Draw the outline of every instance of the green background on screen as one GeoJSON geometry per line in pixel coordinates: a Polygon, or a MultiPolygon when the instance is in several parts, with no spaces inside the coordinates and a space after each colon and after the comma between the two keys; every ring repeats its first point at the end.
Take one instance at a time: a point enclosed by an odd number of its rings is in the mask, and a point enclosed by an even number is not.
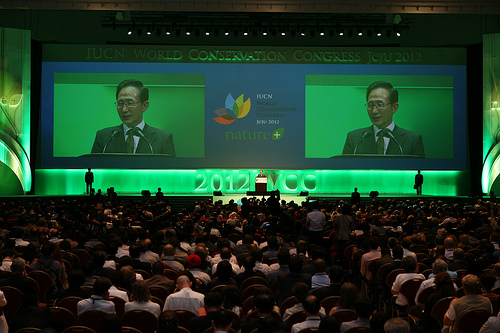
{"type": "Polygon", "coordinates": [[[453,158],[453,76],[436,76],[340,75],[306,75],[305,100],[305,158],[327,158],[337,155],[341,155],[347,134],[350,131],[372,125],[364,105],[366,101],[366,90],[369,84],[376,81],[387,81],[392,83],[399,93],[399,109],[392,117],[397,126],[414,131],[422,135],[426,158],[453,158]]]}
{"type": "Polygon", "coordinates": [[[74,157],[90,153],[97,131],[104,128],[118,125],[121,123],[114,103],[116,99],[116,86],[123,80],[132,78],[140,80],[149,90],[149,107],[143,114],[145,122],[151,126],[165,130],[173,134],[174,143],[177,157],[189,158],[194,157],[204,157],[204,87],[205,81],[204,74],[182,74],[106,73],[56,73],[54,79],[54,157],[74,157]]]}

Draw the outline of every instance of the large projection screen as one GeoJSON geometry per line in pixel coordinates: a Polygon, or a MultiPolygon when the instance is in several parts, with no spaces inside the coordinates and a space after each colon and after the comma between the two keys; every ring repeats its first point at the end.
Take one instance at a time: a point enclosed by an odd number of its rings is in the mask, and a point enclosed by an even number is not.
{"type": "MultiPolygon", "coordinates": [[[[324,170],[426,170],[454,172],[467,170],[466,127],[466,58],[464,49],[446,48],[328,48],[180,46],[117,46],[45,45],[43,54],[40,170],[66,170],[90,167],[105,170],[194,170],[324,170]],[[104,151],[91,154],[97,130],[122,125],[116,109],[116,86],[125,79],[138,79],[150,90],[149,106],[144,115],[145,123],[172,134],[176,158],[155,153],[140,155],[114,154],[104,151]],[[375,81],[389,81],[399,93],[399,107],[392,117],[394,124],[405,133],[393,138],[396,149],[390,156],[345,152],[348,133],[355,130],[369,129],[372,125],[366,106],[366,88],[375,81]],[[420,136],[425,155],[417,155],[409,145],[413,134],[420,136]]],[[[367,134],[353,144],[362,147],[369,139],[367,134]]],[[[125,140],[109,136],[108,141],[125,140]]]]}

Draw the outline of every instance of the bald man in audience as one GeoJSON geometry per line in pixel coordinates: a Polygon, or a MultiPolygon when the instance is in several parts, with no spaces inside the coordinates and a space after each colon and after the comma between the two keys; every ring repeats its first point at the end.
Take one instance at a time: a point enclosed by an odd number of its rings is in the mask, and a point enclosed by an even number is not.
{"type": "Polygon", "coordinates": [[[191,289],[192,283],[188,276],[182,275],[177,278],[176,285],[178,292],[172,294],[167,297],[164,307],[163,311],[170,310],[181,309],[185,309],[189,310],[198,315],[198,310],[204,307],[204,300],[205,296],[203,294],[196,292],[191,289]]]}

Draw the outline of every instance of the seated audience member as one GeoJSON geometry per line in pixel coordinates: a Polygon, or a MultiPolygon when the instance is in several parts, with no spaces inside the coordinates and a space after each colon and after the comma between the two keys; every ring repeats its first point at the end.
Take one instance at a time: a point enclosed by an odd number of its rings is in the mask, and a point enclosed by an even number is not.
{"type": "Polygon", "coordinates": [[[178,328],[178,322],[176,313],[173,311],[169,310],[161,313],[158,323],[158,329],[155,333],[176,333],[179,331],[178,328]]]}
{"type": "Polygon", "coordinates": [[[13,249],[6,249],[2,251],[2,255],[3,259],[1,265],[0,264],[0,269],[2,276],[5,272],[7,276],[9,271],[11,273],[11,269],[12,261],[16,253],[17,252],[13,249]]]}
{"type": "Polygon", "coordinates": [[[111,333],[122,333],[123,325],[122,327],[121,319],[115,314],[107,314],[103,319],[102,324],[101,322],[100,332],[111,333]]]}
{"type": "MultiPolygon", "coordinates": [[[[415,297],[415,302],[417,305],[421,303],[418,302],[418,298],[420,294],[423,290],[427,288],[435,285],[435,275],[436,275],[441,272],[445,272],[449,275],[451,275],[447,272],[448,270],[448,266],[444,260],[438,259],[433,263],[432,267],[433,271],[432,278],[430,275],[428,279],[423,281],[420,285],[415,297]]],[[[459,289],[456,287],[455,285],[455,289],[459,289]]]]}
{"type": "Polygon", "coordinates": [[[481,242],[480,247],[483,251],[483,254],[478,258],[472,261],[470,264],[468,272],[469,272],[478,276],[486,269],[490,266],[494,264],[498,263],[498,257],[493,255],[494,249],[494,245],[484,238],[481,242]]]}
{"type": "Polygon", "coordinates": [[[477,294],[479,290],[479,280],[476,275],[469,274],[462,278],[462,284],[465,295],[452,301],[444,317],[443,322],[444,326],[450,326],[450,333],[454,333],[458,331],[454,324],[455,323],[455,319],[460,317],[464,313],[469,310],[478,309],[483,309],[493,313],[492,305],[489,299],[477,294]]]}
{"type": "Polygon", "coordinates": [[[120,287],[125,289],[131,293],[132,285],[135,281],[143,280],[143,276],[135,272],[134,271],[132,266],[126,265],[128,266],[125,266],[120,269],[122,277],[120,284],[116,287],[120,287]]]}
{"type": "Polygon", "coordinates": [[[24,259],[20,258],[16,258],[12,260],[12,265],[10,266],[11,274],[6,278],[0,280],[0,287],[7,286],[14,287],[18,289],[24,294],[34,294],[35,292],[32,280],[26,277],[25,264],[24,259]]]}
{"type": "Polygon", "coordinates": [[[417,273],[418,268],[416,260],[411,256],[403,257],[402,264],[402,268],[404,269],[404,273],[400,273],[396,278],[391,289],[393,295],[396,296],[395,304],[401,307],[405,307],[408,303],[406,297],[400,293],[401,286],[405,281],[416,278],[424,280],[425,279],[424,275],[417,273]]]}
{"type": "Polygon", "coordinates": [[[495,284],[494,283],[493,289],[500,287],[500,263],[498,263],[494,265],[493,272],[496,279],[495,284]]]}
{"type": "Polygon", "coordinates": [[[235,263],[231,262],[231,255],[232,257],[231,251],[229,247],[225,247],[220,250],[220,258],[222,259],[212,266],[212,275],[213,277],[218,270],[218,264],[223,261],[227,261],[230,265],[234,274],[238,274],[242,272],[239,266],[235,263]]]}
{"type": "Polygon", "coordinates": [[[352,321],[341,323],[341,332],[343,332],[350,328],[355,327],[370,327],[370,318],[374,310],[374,306],[368,299],[361,298],[356,301],[355,306],[355,310],[358,315],[358,319],[352,321]]]}
{"type": "Polygon", "coordinates": [[[277,259],[278,249],[279,251],[278,241],[277,237],[273,235],[268,235],[267,238],[267,250],[263,253],[264,259],[265,262],[269,264],[269,261],[277,259]]]}
{"type": "Polygon", "coordinates": [[[158,318],[161,312],[160,305],[151,301],[152,296],[147,285],[145,281],[135,281],[132,286],[132,293],[131,298],[132,302],[125,303],[125,312],[135,310],[144,310],[152,313],[158,318]]]}
{"type": "Polygon", "coordinates": [[[384,325],[384,329],[385,333],[410,333],[410,326],[408,322],[401,318],[392,318],[394,319],[389,319],[384,325]]]}
{"type": "Polygon", "coordinates": [[[129,248],[130,257],[132,258],[132,266],[134,270],[137,269],[143,270],[150,274],[151,274],[151,269],[152,265],[148,262],[141,261],[140,258],[141,253],[139,245],[137,243],[133,243],[129,248]]]}
{"type": "Polygon", "coordinates": [[[464,259],[465,257],[465,253],[463,249],[459,247],[456,247],[453,251],[453,261],[448,265],[448,269],[451,271],[456,272],[457,270],[468,269],[469,263],[464,259]]]}
{"type": "MultiPolygon", "coordinates": [[[[50,332],[50,330],[61,333],[64,328],[64,324],[61,319],[51,312],[49,307],[45,306],[40,306],[38,302],[38,296],[35,294],[24,294],[21,299],[21,307],[18,311],[16,316],[9,322],[9,332],[15,332],[23,328],[36,328],[50,332]]],[[[1,332],[7,332],[6,330],[1,332]]]]}
{"type": "Polygon", "coordinates": [[[261,248],[256,247],[251,250],[250,255],[254,258],[255,262],[254,271],[259,271],[263,273],[266,277],[266,279],[269,279],[270,269],[268,265],[263,263],[263,253],[261,248]]]}
{"type": "Polygon", "coordinates": [[[232,315],[228,310],[224,309],[220,309],[215,312],[215,313],[212,320],[212,325],[214,332],[229,332],[231,328],[232,324],[232,315]]]}
{"type": "Polygon", "coordinates": [[[191,333],[202,333],[208,328],[212,326],[212,322],[216,314],[222,307],[223,299],[221,294],[217,292],[208,292],[205,296],[204,300],[204,304],[206,315],[201,316],[191,319],[189,325],[189,329],[191,333]]]}
{"type": "Polygon", "coordinates": [[[315,273],[312,277],[311,281],[312,285],[311,288],[311,292],[312,292],[317,288],[325,286],[330,286],[330,279],[326,271],[327,266],[325,261],[322,259],[316,259],[314,262],[314,269],[315,273]]]}
{"type": "Polygon", "coordinates": [[[370,251],[366,253],[361,257],[360,270],[360,274],[368,280],[372,279],[372,272],[368,270],[368,265],[369,265],[371,261],[381,258],[381,251],[379,248],[379,239],[376,237],[370,237],[369,242],[370,251]]]}
{"type": "MultiPolygon", "coordinates": [[[[390,249],[389,249],[387,245],[385,246],[381,246],[380,253],[381,253],[381,257],[377,259],[375,259],[373,265],[372,280],[377,280],[377,275],[378,271],[382,266],[386,264],[393,263],[394,259],[391,255],[390,249]]],[[[379,281],[377,282],[383,283],[386,281],[379,281]]]]}
{"type": "Polygon", "coordinates": [[[290,253],[288,249],[285,247],[281,247],[283,248],[280,248],[277,254],[277,259],[278,263],[277,263],[270,265],[270,271],[269,278],[270,282],[272,282],[277,278],[278,274],[282,272],[285,273],[289,273],[289,267],[288,265],[290,257],[290,253]]]}
{"type": "Polygon", "coordinates": [[[375,312],[372,316],[370,320],[370,328],[372,329],[372,333],[385,333],[384,328],[385,323],[386,323],[389,318],[389,316],[383,312],[379,311],[380,312],[375,312]]]}
{"type": "Polygon", "coordinates": [[[170,310],[181,309],[185,309],[189,310],[198,315],[198,309],[204,307],[204,295],[200,293],[196,292],[192,290],[192,283],[190,279],[187,275],[180,275],[177,279],[176,283],[176,287],[178,291],[168,296],[165,302],[163,311],[170,310]]]}
{"type": "Polygon", "coordinates": [[[41,250],[42,254],[41,258],[34,262],[31,266],[33,270],[41,270],[47,272],[51,277],[53,281],[55,286],[54,293],[57,293],[61,284],[61,263],[58,261],[51,258],[56,248],[55,244],[49,242],[45,242],[42,246],[41,250]]]}
{"type": "MultiPolygon", "coordinates": [[[[447,272],[441,272],[436,274],[434,282],[437,289],[427,298],[423,307],[423,312],[419,313],[411,313],[422,319],[420,324],[425,332],[434,332],[440,330],[440,325],[432,315],[432,309],[439,300],[443,298],[452,296],[456,296],[456,287],[452,280],[447,272]]],[[[422,305],[419,304],[417,312],[422,310],[422,305]]]]}
{"type": "Polygon", "coordinates": [[[257,319],[252,318],[248,321],[242,324],[241,333],[249,333],[255,329],[262,329],[266,326],[265,319],[269,317],[271,321],[276,321],[276,319],[272,318],[271,314],[274,310],[275,305],[273,295],[266,293],[260,293],[254,297],[254,302],[255,310],[257,313],[257,319]]]}
{"type": "Polygon", "coordinates": [[[83,298],[87,298],[89,295],[89,293],[81,288],[85,281],[85,276],[81,270],[74,270],[68,274],[68,283],[69,287],[66,289],[58,293],[58,300],[66,297],[73,296],[83,298]]]}
{"type": "Polygon", "coordinates": [[[303,329],[308,328],[318,328],[320,324],[321,320],[320,313],[320,303],[316,296],[312,295],[308,295],[303,302],[303,307],[307,317],[305,321],[300,323],[297,323],[292,326],[291,333],[296,333],[303,329]]]}
{"type": "Polygon", "coordinates": [[[78,316],[84,312],[88,310],[100,310],[108,313],[115,314],[115,304],[111,301],[109,301],[109,289],[112,285],[110,279],[101,277],[96,279],[93,286],[93,295],[89,298],[81,300],[77,304],[77,310],[78,316]]]}
{"type": "Polygon", "coordinates": [[[417,258],[415,253],[409,250],[409,249],[412,245],[410,236],[406,236],[408,237],[404,237],[401,242],[401,246],[403,247],[403,258],[410,256],[413,257],[414,260],[417,261],[417,258]]]}
{"type": "Polygon", "coordinates": [[[481,274],[480,278],[480,283],[481,295],[485,297],[489,298],[492,303],[494,302],[497,303],[498,299],[498,295],[492,292],[492,289],[494,285],[496,280],[494,274],[488,271],[486,271],[481,274]]]}
{"type": "Polygon", "coordinates": [[[223,307],[226,309],[231,311],[235,313],[239,316],[241,316],[241,309],[242,303],[241,298],[241,294],[237,286],[235,285],[226,285],[226,286],[223,290],[222,294],[223,298],[223,307]]]}
{"type": "Polygon", "coordinates": [[[92,257],[92,260],[94,264],[94,271],[93,275],[95,276],[99,276],[106,277],[110,278],[111,274],[113,274],[114,271],[115,270],[105,266],[107,254],[103,251],[95,251],[92,257]]]}
{"type": "Polygon", "coordinates": [[[318,328],[318,333],[340,333],[340,324],[336,318],[328,316],[326,316],[322,318],[318,328]]]}
{"type": "Polygon", "coordinates": [[[160,286],[165,288],[171,292],[173,292],[175,287],[174,285],[174,281],[165,276],[163,276],[164,266],[161,261],[158,261],[153,264],[152,268],[152,272],[153,274],[151,278],[145,280],[146,284],[149,286],[160,286]]]}
{"type": "Polygon", "coordinates": [[[354,306],[359,297],[359,292],[356,286],[350,282],[346,282],[341,286],[340,299],[338,305],[332,308],[329,314],[330,315],[339,310],[347,309],[354,310],[354,306]]]}
{"type": "Polygon", "coordinates": [[[189,267],[189,271],[192,273],[195,278],[196,279],[200,281],[204,288],[210,283],[211,279],[209,275],[204,271],[201,269],[202,261],[199,255],[197,254],[190,254],[187,259],[187,263],[189,267]]]}
{"type": "Polygon", "coordinates": [[[313,291],[313,294],[319,298],[320,302],[327,297],[332,296],[340,296],[341,286],[344,280],[345,274],[345,270],[341,266],[337,265],[333,265],[330,269],[329,280],[330,278],[330,285],[326,288],[319,288],[313,291]]]}
{"type": "Polygon", "coordinates": [[[246,256],[243,260],[243,266],[242,264],[244,270],[242,273],[238,274],[233,278],[237,282],[238,286],[241,286],[241,283],[246,279],[250,277],[254,277],[256,276],[261,277],[267,279],[265,274],[260,271],[254,271],[255,263],[255,259],[251,256],[246,256]]]}
{"type": "Polygon", "coordinates": [[[166,244],[163,250],[163,256],[162,263],[164,264],[165,268],[172,269],[178,272],[182,271],[184,270],[184,266],[174,258],[176,251],[173,245],[169,244],[166,244]]]}
{"type": "Polygon", "coordinates": [[[209,283],[206,290],[210,290],[215,287],[221,285],[233,285],[237,286],[236,282],[232,277],[233,273],[232,269],[231,264],[229,261],[225,261],[223,260],[217,264],[217,277],[213,278],[212,279],[209,283]]]}
{"type": "MultiPolygon", "coordinates": [[[[302,282],[298,282],[293,286],[292,290],[293,294],[297,299],[298,303],[291,307],[285,310],[283,317],[283,321],[287,321],[290,316],[294,313],[299,312],[304,310],[303,304],[306,298],[309,294],[309,290],[307,285],[302,282]]],[[[320,308],[319,312],[322,316],[326,315],[324,308],[320,308]]]]}
{"type": "Polygon", "coordinates": [[[279,301],[280,303],[292,295],[292,289],[294,284],[298,282],[303,282],[310,287],[311,285],[311,274],[301,273],[303,262],[301,257],[297,255],[290,257],[289,264],[290,273],[279,273],[277,278],[279,286],[279,301]]]}

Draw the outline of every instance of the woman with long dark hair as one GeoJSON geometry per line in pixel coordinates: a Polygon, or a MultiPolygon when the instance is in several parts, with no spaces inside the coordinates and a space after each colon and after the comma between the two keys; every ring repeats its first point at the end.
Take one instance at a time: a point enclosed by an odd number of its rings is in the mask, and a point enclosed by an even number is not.
{"type": "Polygon", "coordinates": [[[433,306],[440,300],[447,297],[452,296],[456,296],[455,286],[451,279],[450,275],[446,272],[440,272],[435,276],[435,280],[436,290],[428,298],[425,303],[424,311],[422,315],[422,325],[423,331],[427,333],[436,332],[440,332],[441,329],[439,324],[435,318],[431,314],[433,306]]]}

